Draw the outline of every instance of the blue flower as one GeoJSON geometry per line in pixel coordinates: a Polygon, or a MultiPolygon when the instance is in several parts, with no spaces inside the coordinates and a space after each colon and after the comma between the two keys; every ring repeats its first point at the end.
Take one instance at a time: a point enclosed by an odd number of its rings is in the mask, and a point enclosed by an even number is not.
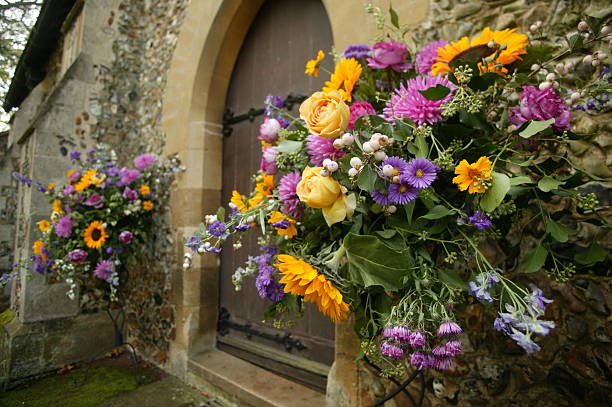
{"type": "Polygon", "coordinates": [[[533,286],[532,285],[532,289],[531,293],[524,297],[527,303],[530,308],[535,314],[540,315],[544,314],[546,308],[546,304],[554,301],[543,296],[543,291],[537,287],[533,286]]]}
{"type": "Polygon", "coordinates": [[[529,354],[535,353],[541,350],[540,346],[535,343],[531,337],[531,334],[526,334],[517,330],[512,327],[512,334],[509,335],[513,340],[529,354]]]}
{"type": "Polygon", "coordinates": [[[472,215],[468,217],[468,222],[475,226],[478,230],[482,230],[486,228],[488,228],[492,226],[492,222],[489,220],[488,216],[484,213],[479,211],[475,211],[472,215]]]}
{"type": "Polygon", "coordinates": [[[190,237],[189,238],[185,244],[185,246],[189,248],[193,251],[196,251],[200,245],[201,243],[201,239],[199,236],[195,235],[190,237]]]}
{"type": "Polygon", "coordinates": [[[500,277],[498,272],[494,270],[485,273],[481,273],[477,276],[475,281],[469,282],[469,293],[475,296],[478,300],[488,302],[493,302],[493,299],[489,291],[494,285],[500,283],[500,277]]]}
{"type": "Polygon", "coordinates": [[[218,220],[216,220],[208,226],[208,233],[211,235],[220,239],[225,239],[229,234],[227,230],[227,227],[225,223],[218,220]]]}

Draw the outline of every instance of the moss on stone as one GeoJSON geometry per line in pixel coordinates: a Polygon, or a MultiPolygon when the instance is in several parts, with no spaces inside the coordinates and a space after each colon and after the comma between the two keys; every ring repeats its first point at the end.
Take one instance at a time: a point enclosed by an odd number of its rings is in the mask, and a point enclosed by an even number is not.
{"type": "Polygon", "coordinates": [[[11,322],[14,318],[16,314],[15,311],[9,308],[4,311],[5,312],[0,313],[0,326],[2,326],[6,325],[11,322]]]}
{"type": "MultiPolygon", "coordinates": [[[[89,377],[86,383],[79,387],[75,386],[75,380],[80,383],[84,374],[84,369],[77,369],[65,375],[46,378],[27,386],[21,387],[0,395],[0,404],[4,407],[21,407],[25,405],[29,407],[46,407],[51,406],[74,407],[93,407],[120,394],[136,389],[138,385],[135,380],[131,368],[122,366],[118,367],[98,366],[90,368],[89,377]]],[[[150,373],[143,378],[144,383],[149,383],[154,380],[150,373]]]]}

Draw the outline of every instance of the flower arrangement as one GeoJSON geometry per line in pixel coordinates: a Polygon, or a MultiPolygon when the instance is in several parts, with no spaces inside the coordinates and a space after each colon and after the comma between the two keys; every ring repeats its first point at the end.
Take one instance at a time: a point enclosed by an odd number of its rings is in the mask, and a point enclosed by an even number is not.
{"type": "MultiPolygon", "coordinates": [[[[570,117],[585,101],[611,93],[611,78],[604,51],[591,48],[608,46],[612,27],[591,17],[569,39],[566,49],[546,42],[541,23],[531,30],[531,36],[512,30],[494,31],[487,27],[478,35],[453,41],[434,41],[414,53],[402,39],[349,46],[338,60],[328,82],[300,105],[298,118],[283,108],[283,100],[269,95],[259,136],[263,152],[254,190],[246,196],[234,190],[227,215],[222,207],[216,215],[208,215],[199,233],[189,238],[185,245],[200,253],[219,253],[224,242],[233,235],[233,248],[239,250],[243,233],[260,227],[262,252],[232,275],[237,290],[247,276],[256,275],[255,283],[260,296],[272,302],[265,316],[281,327],[283,314],[299,313],[304,302],[311,302],[335,322],[345,320],[350,312],[355,313],[355,329],[362,341],[363,355],[386,364],[389,374],[401,374],[409,363],[416,369],[449,369],[462,350],[461,329],[455,314],[467,303],[475,301],[493,305],[489,310],[497,316],[492,327],[511,338],[529,354],[541,349],[536,340],[556,327],[545,311],[551,300],[538,287],[524,283],[528,274],[538,272],[562,282],[608,258],[608,248],[594,242],[584,230],[609,231],[609,211],[587,187],[610,179],[581,166],[573,157],[570,146],[588,141],[590,136],[570,131],[570,117]]],[[[306,74],[317,76],[325,54],[321,51],[306,66],[306,74]]],[[[192,256],[188,252],[183,267],[189,268],[192,256]]]]}
{"type": "MultiPolygon", "coordinates": [[[[33,254],[28,262],[20,265],[37,273],[59,277],[69,284],[68,296],[74,299],[80,285],[92,277],[107,284],[112,302],[116,300],[125,267],[129,261],[139,257],[139,250],[154,233],[154,216],[162,210],[167,203],[170,192],[169,188],[181,166],[176,156],[164,161],[150,154],[143,154],[133,159],[133,167],[121,167],[117,165],[116,153],[102,144],[96,149],[92,149],[83,154],[79,151],[72,151],[69,155],[76,168],[68,170],[66,185],[50,184],[46,187],[40,182],[18,173],[13,174],[14,178],[25,185],[36,189],[49,197],[52,207],[49,219],[40,220],[37,224],[41,237],[33,243],[33,254]]],[[[1,281],[7,281],[12,275],[5,275],[1,281]]]]}

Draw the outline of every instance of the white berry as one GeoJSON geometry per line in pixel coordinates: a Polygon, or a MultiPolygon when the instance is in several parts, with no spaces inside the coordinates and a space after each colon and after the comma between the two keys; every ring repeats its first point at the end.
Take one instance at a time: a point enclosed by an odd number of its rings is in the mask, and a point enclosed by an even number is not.
{"type": "Polygon", "coordinates": [[[338,149],[342,148],[344,144],[343,143],[341,139],[335,139],[333,142],[333,147],[337,149],[338,149]]]}
{"type": "Polygon", "coordinates": [[[394,173],[394,167],[390,165],[386,164],[388,165],[383,166],[382,173],[387,177],[392,177],[394,173]]]}
{"type": "Polygon", "coordinates": [[[348,173],[349,177],[353,178],[353,177],[357,176],[358,172],[359,171],[355,168],[350,168],[352,169],[349,169],[348,173]]]}
{"type": "Polygon", "coordinates": [[[360,168],[363,164],[362,160],[358,157],[353,157],[350,159],[350,163],[351,167],[356,168],[360,168]]]}
{"type": "Polygon", "coordinates": [[[382,161],[386,159],[387,157],[386,153],[383,151],[377,151],[374,155],[375,160],[380,161],[382,161]]]}
{"type": "Polygon", "coordinates": [[[342,143],[346,146],[350,146],[354,141],[354,137],[353,135],[349,133],[345,133],[341,138],[342,143]]]}

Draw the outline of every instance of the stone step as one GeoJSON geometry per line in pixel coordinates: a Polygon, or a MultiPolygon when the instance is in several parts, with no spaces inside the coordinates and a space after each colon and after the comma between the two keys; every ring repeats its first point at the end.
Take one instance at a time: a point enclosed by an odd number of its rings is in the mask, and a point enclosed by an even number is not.
{"type": "Polygon", "coordinates": [[[325,395],[274,374],[266,370],[219,350],[213,350],[198,355],[190,359],[188,366],[187,380],[204,391],[214,395],[230,406],[275,407],[302,407],[325,406],[325,395]]]}

